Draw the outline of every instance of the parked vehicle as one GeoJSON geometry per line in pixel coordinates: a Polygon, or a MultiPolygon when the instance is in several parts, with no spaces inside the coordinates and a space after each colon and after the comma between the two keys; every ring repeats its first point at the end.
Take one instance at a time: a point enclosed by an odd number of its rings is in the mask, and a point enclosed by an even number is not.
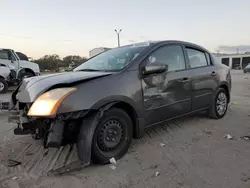
{"type": "Polygon", "coordinates": [[[11,73],[10,69],[4,66],[1,66],[0,64],[0,94],[6,93],[8,89],[8,82],[10,74],[11,73]]]}
{"type": "Polygon", "coordinates": [[[250,62],[245,68],[244,66],[243,72],[246,73],[250,73],[250,62]]]}
{"type": "Polygon", "coordinates": [[[18,127],[14,131],[15,135],[31,134],[38,138],[42,138],[45,147],[57,147],[70,143],[77,143],[78,155],[83,164],[89,164],[91,158],[94,163],[108,164],[110,158],[120,159],[127,151],[133,137],[137,138],[143,136],[145,128],[168,120],[200,111],[206,111],[209,117],[217,119],[222,118],[226,113],[230,99],[231,83],[230,68],[215,61],[212,55],[206,49],[194,44],[178,41],[163,41],[129,45],[109,50],[94,57],[78,67],[72,72],[41,76],[24,79],[23,83],[12,95],[13,106],[17,108],[20,114],[19,116],[12,115],[9,121],[18,121],[18,127]]]}
{"type": "MultiPolygon", "coordinates": [[[[40,70],[38,64],[30,62],[26,60],[21,60],[19,57],[13,50],[9,49],[0,49],[0,64],[6,65],[7,67],[10,66],[14,67],[14,71],[16,72],[16,79],[21,80],[25,77],[29,77],[33,76],[40,75],[40,70]]],[[[20,56],[20,53],[19,54],[20,56]]]]}

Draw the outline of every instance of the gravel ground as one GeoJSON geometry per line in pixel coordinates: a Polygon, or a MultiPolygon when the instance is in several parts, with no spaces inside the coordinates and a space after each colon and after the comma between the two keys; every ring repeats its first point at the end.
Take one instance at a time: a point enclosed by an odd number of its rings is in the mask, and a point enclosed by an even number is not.
{"type": "MultiPolygon", "coordinates": [[[[7,112],[0,112],[0,187],[27,188],[46,188],[51,187],[55,188],[94,187],[98,188],[105,187],[111,188],[122,187],[157,188],[155,187],[192,188],[196,187],[207,188],[235,188],[246,187],[250,188],[250,165],[250,142],[239,138],[243,136],[250,135],[249,117],[250,109],[250,76],[247,80],[244,75],[237,71],[233,71],[233,77],[232,100],[227,114],[222,120],[215,120],[209,119],[202,114],[199,114],[172,121],[152,128],[146,131],[146,134],[142,139],[134,140],[127,154],[121,160],[117,161],[116,169],[112,169],[110,165],[100,166],[90,165],[88,168],[78,169],[79,165],[76,153],[75,146],[68,146],[57,149],[51,149],[46,157],[42,155],[44,151],[39,141],[35,141],[26,136],[20,137],[13,137],[12,130],[14,125],[7,123],[7,112]],[[14,159],[22,162],[21,166],[13,167],[7,167],[7,159],[14,159]],[[65,165],[65,173],[61,174],[53,174],[47,173],[51,170],[56,169],[65,165]],[[225,134],[229,134],[234,137],[231,141],[223,138],[225,134]],[[70,165],[76,167],[73,171],[70,171],[70,165]]],[[[1,94],[0,100],[3,99],[1,94]]]]}

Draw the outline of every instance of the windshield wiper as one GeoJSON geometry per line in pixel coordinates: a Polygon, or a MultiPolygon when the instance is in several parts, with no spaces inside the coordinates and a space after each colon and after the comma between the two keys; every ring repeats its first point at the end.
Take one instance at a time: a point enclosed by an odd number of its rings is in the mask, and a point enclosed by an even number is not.
{"type": "Polygon", "coordinates": [[[101,71],[103,70],[91,69],[81,69],[77,71],[86,71],[93,72],[97,71],[101,71]]]}

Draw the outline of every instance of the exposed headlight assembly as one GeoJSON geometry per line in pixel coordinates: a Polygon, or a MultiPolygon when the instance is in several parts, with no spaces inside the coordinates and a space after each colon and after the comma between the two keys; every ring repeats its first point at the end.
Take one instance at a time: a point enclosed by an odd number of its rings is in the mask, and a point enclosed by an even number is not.
{"type": "Polygon", "coordinates": [[[28,116],[42,117],[49,116],[55,116],[60,105],[66,97],[70,95],[72,93],[78,89],[74,88],[56,88],[58,89],[54,89],[47,92],[38,97],[32,105],[30,109],[29,108],[28,116]]]}

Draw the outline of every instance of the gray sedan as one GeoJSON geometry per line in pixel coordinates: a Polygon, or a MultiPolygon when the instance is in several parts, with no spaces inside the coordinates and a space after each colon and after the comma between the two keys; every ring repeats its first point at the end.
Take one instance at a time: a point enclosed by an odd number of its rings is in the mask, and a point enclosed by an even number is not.
{"type": "Polygon", "coordinates": [[[59,147],[66,144],[76,143],[80,160],[86,165],[91,162],[103,164],[108,163],[110,158],[120,159],[127,151],[133,138],[143,137],[145,128],[179,117],[200,111],[206,111],[209,117],[217,119],[224,117],[230,100],[231,82],[230,69],[226,66],[216,62],[211,53],[204,48],[195,44],[179,41],[160,41],[145,43],[133,44],[109,50],[90,59],[71,72],[26,78],[21,85],[12,95],[12,104],[19,114],[10,116],[10,121],[16,121],[18,126],[14,131],[16,135],[30,134],[37,139],[43,139],[44,147],[59,147]]]}

